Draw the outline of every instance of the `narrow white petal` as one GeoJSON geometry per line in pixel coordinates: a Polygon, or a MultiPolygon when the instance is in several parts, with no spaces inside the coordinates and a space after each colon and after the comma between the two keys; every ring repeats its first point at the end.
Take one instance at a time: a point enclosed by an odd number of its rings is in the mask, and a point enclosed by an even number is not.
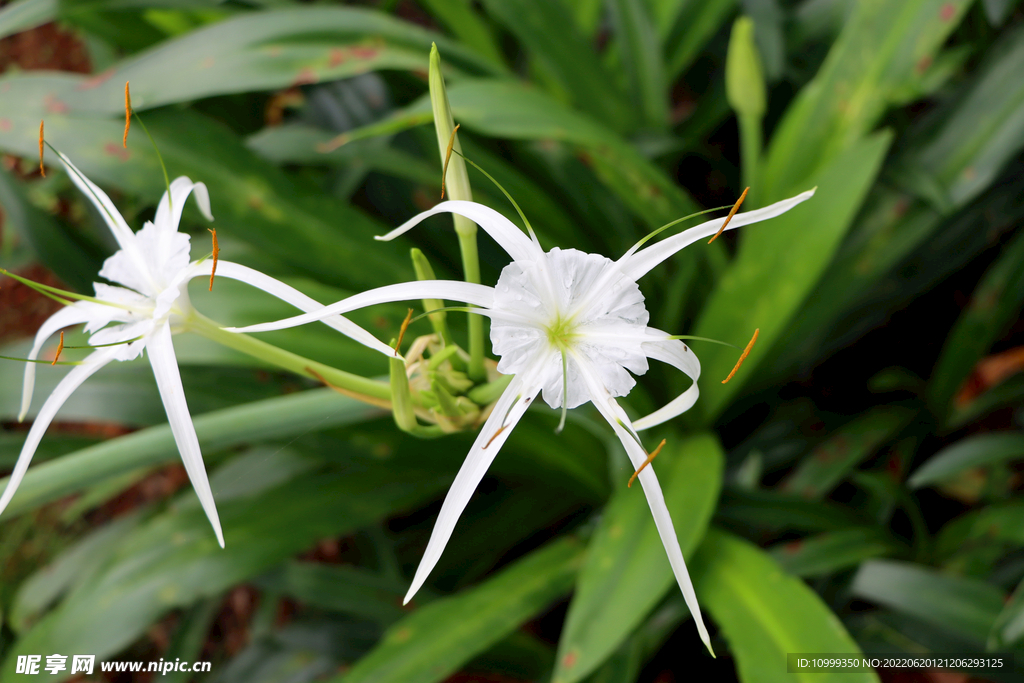
{"type": "Polygon", "coordinates": [[[274,322],[260,324],[239,328],[225,328],[230,331],[245,333],[278,330],[326,319],[332,316],[376,304],[430,298],[456,300],[486,308],[493,306],[494,292],[492,287],[459,281],[439,280],[427,280],[389,285],[358,294],[308,314],[293,317],[274,322]]]}
{"type": "MultiPolygon", "coordinates": [[[[219,260],[216,275],[244,282],[268,293],[308,313],[322,310],[325,306],[296,289],[276,279],[240,264],[219,260]]],[[[352,339],[370,348],[390,356],[394,354],[394,349],[379,340],[366,330],[341,315],[336,315],[320,320],[325,324],[333,328],[352,339]]],[[[208,276],[212,268],[212,262],[208,259],[189,272],[190,277],[208,276]]]]}
{"type": "MultiPolygon", "coordinates": [[[[648,502],[651,512],[677,582],[697,626],[700,637],[707,648],[711,651],[710,639],[703,620],[695,592],[689,576],[674,527],[659,483],[652,464],[648,464],[640,473],[638,477],[648,502]]],[[[593,403],[619,437],[635,469],[641,467],[647,459],[647,455],[632,432],[624,426],[629,424],[628,417],[615,400],[596,381],[596,374],[586,372],[593,394],[593,403]]]]}
{"type": "MultiPolygon", "coordinates": [[[[35,360],[47,339],[62,329],[70,326],[87,322],[90,318],[89,312],[81,307],[72,305],[61,309],[55,313],[43,323],[37,332],[33,345],[27,357],[31,360],[35,360]]],[[[19,422],[23,421],[29,409],[33,392],[36,367],[35,363],[30,362],[26,364],[23,382],[23,394],[18,418],[19,422]]]]}
{"type": "MultiPolygon", "coordinates": [[[[637,280],[659,264],[687,246],[701,239],[715,235],[725,220],[725,217],[712,220],[650,245],[638,252],[634,246],[618,261],[624,273],[633,280],[637,280]]],[[[813,189],[796,196],[757,210],[736,214],[727,226],[728,230],[766,220],[781,215],[814,195],[813,189]]]]}
{"type": "Polygon", "coordinates": [[[430,537],[427,547],[415,573],[412,583],[402,603],[407,604],[423,584],[438,561],[451,535],[458,520],[483,477],[504,443],[539,391],[540,385],[527,386],[521,376],[516,376],[500,397],[473,444],[446,497],[430,537]]]}
{"type": "Polygon", "coordinates": [[[419,214],[397,228],[382,236],[377,237],[378,240],[389,241],[403,234],[427,218],[440,213],[448,212],[461,215],[473,221],[489,234],[514,260],[535,260],[543,254],[543,250],[507,218],[489,207],[471,201],[453,200],[440,203],[432,208],[419,214]]]}
{"type": "Polygon", "coordinates": [[[193,183],[187,176],[180,176],[171,183],[169,188],[170,202],[168,198],[168,192],[164,193],[158,205],[154,223],[161,230],[177,231],[185,203],[189,195],[194,192],[196,202],[204,216],[208,220],[213,221],[208,191],[204,183],[193,183]]]}
{"type": "Polygon", "coordinates": [[[220,546],[225,547],[221,526],[192,420],[188,409],[172,343],[170,327],[165,323],[155,330],[147,341],[146,347],[159,391],[175,441],[187,472],[202,506],[212,525],[220,546]]]}
{"type": "Polygon", "coordinates": [[[42,437],[59,409],[73,392],[89,377],[110,361],[113,355],[111,351],[104,349],[93,352],[80,365],[76,366],[61,380],[42,406],[31,427],[12,473],[0,499],[0,514],[5,509],[21,482],[42,437]]]}
{"type": "Polygon", "coordinates": [[[694,380],[692,385],[668,404],[648,415],[635,421],[632,426],[637,432],[663,423],[690,409],[697,401],[699,394],[697,382],[700,375],[700,363],[693,351],[679,340],[643,342],[642,347],[648,357],[672,365],[694,380]]]}

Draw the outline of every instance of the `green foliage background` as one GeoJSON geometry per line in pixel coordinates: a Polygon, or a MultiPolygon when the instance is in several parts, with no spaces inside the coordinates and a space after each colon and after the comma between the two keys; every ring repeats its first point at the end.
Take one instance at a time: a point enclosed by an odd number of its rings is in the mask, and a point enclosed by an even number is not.
{"type": "MultiPolygon", "coordinates": [[[[365,288],[414,279],[408,247],[423,248],[441,277],[460,277],[457,242],[446,218],[391,244],[371,239],[437,201],[440,171],[426,84],[428,49],[438,44],[464,151],[506,185],[545,243],[617,257],[646,232],[701,207],[732,202],[749,179],[748,209],[818,186],[816,197],[776,220],[680,253],[641,283],[655,326],[743,344],[756,326],[761,338],[738,377],[722,386],[736,352],[699,344],[701,399],[692,412],[660,430],[669,443],[656,462],[702,606],[711,619],[718,661],[704,654],[640,492],[624,487],[631,470],[619,446],[589,408],[575,411],[558,437],[554,412],[535,410],[516,428],[412,610],[399,607],[442,497],[469,443],[465,435],[422,441],[398,431],[385,413],[197,338],[176,337],[176,350],[228,543],[220,550],[190,488],[97,523],[94,510],[178,457],[146,363],[109,367],[73,395],[60,420],[116,422],[135,431],[106,441],[50,433],[0,525],[3,681],[19,654],[94,653],[101,659],[214,659],[210,682],[435,682],[460,671],[501,673],[505,680],[612,683],[653,680],[662,670],[723,680],[879,680],[875,674],[786,674],[786,652],[1020,652],[1024,645],[1024,505],[1020,496],[1022,374],[1010,375],[968,402],[955,398],[979,359],[1022,343],[1018,314],[1024,294],[1024,77],[1024,18],[1017,0],[425,0],[348,5],[267,0],[21,0],[0,9],[0,37],[56,19],[85,40],[95,74],[9,71],[0,78],[0,149],[25,160],[0,174],[4,268],[39,262],[84,292],[112,247],[99,220],[56,167],[43,180],[32,175],[40,118],[51,142],[113,196],[133,226],[149,217],[164,185],[155,154],[137,132],[127,152],[120,147],[125,81],[172,174],[207,183],[224,257],[267,271],[326,303],[365,288]],[[242,584],[259,596],[241,651],[202,650],[227,594],[242,584]],[[740,15],[751,17],[759,70],[729,37],[740,15]],[[346,539],[342,565],[312,561],[309,550],[331,537],[346,539]],[[156,656],[146,643],[155,623],[173,634],[156,656]]],[[[319,325],[265,335],[285,349],[368,377],[386,374],[386,360],[319,325]]],[[[219,281],[211,294],[195,287],[195,307],[225,325],[284,318],[287,307],[233,282],[219,281]]],[[[656,365],[627,401],[638,415],[679,392],[679,380],[656,365]]],[[[383,339],[395,336],[405,307],[385,306],[351,316],[383,339]]],[[[0,420],[14,424],[21,366],[0,364],[0,420]]],[[[475,199],[512,215],[501,194],[471,169],[475,199]]],[[[0,430],[0,468],[13,466],[24,432],[0,430]]],[[[506,260],[481,236],[484,281],[491,283],[506,260]]],[[[205,227],[189,207],[185,222],[200,245],[205,227]]],[[[43,397],[61,376],[47,367],[36,390],[43,397]]],[[[989,675],[999,681],[1024,680],[1021,668],[989,675]]],[[[21,356],[27,344],[18,340],[3,353],[21,356]]]]}

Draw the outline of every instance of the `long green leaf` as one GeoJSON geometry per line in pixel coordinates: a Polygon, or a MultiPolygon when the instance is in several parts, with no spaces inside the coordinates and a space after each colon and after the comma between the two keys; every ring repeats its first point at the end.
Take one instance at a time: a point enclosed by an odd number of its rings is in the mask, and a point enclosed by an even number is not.
{"type": "Polygon", "coordinates": [[[611,3],[622,65],[633,102],[639,106],[639,117],[643,127],[655,130],[663,129],[669,123],[668,96],[661,45],[644,0],[615,0],[611,3]]]}
{"type": "Polygon", "coordinates": [[[58,5],[58,0],[20,0],[4,7],[0,12],[0,38],[6,37],[25,30],[33,28],[53,20],[56,16],[58,5]]]}
{"type": "Polygon", "coordinates": [[[941,450],[915,471],[908,480],[908,485],[913,488],[919,488],[941,482],[969,469],[1002,463],[1007,461],[1024,458],[1024,435],[1014,432],[998,432],[970,436],[941,450]]]}
{"type": "Polygon", "coordinates": [[[698,597],[725,635],[736,661],[740,680],[747,683],[798,681],[876,682],[880,679],[873,673],[791,674],[786,671],[787,653],[859,653],[859,647],[820,598],[800,580],[789,575],[761,550],[749,543],[724,532],[713,529],[708,532],[698,552],[692,572],[698,597]]]}
{"type": "Polygon", "coordinates": [[[787,571],[799,577],[810,577],[828,574],[860,564],[864,560],[890,554],[895,550],[894,544],[877,529],[869,528],[853,528],[824,533],[810,537],[778,544],[769,549],[769,553],[787,571]]]}
{"type": "Polygon", "coordinates": [[[380,644],[346,674],[333,680],[339,683],[357,683],[375,681],[401,681],[405,683],[432,683],[443,680],[469,659],[493,645],[569,590],[583,559],[583,546],[572,537],[556,541],[516,562],[481,584],[448,598],[436,601],[419,609],[389,629],[380,644]]]}
{"type": "Polygon", "coordinates": [[[846,150],[822,171],[810,185],[819,187],[815,197],[765,225],[745,229],[738,256],[718,283],[698,322],[695,334],[740,345],[756,328],[760,329],[759,341],[746,361],[747,366],[727,384],[720,384],[736,361],[736,354],[726,347],[714,346],[702,353],[702,375],[711,379],[702,385],[701,405],[704,416],[713,421],[742,386],[754,366],[767,355],[767,350],[780,336],[792,316],[817,283],[853,219],[876,175],[892,136],[883,131],[846,150]]]}
{"type": "Polygon", "coordinates": [[[697,2],[686,0],[682,2],[658,2],[664,9],[661,13],[655,12],[665,50],[667,80],[671,82],[690,66],[707,43],[732,15],[737,4],[736,0],[704,0],[697,2]]]}
{"type": "MultiPolygon", "coordinates": [[[[573,683],[585,677],[615,651],[664,595],[675,587],[675,579],[664,555],[664,548],[651,519],[646,501],[639,491],[623,487],[616,492],[602,514],[601,522],[588,547],[587,561],[581,573],[560,640],[554,683],[573,683]]],[[[721,483],[724,456],[716,438],[706,433],[669,446],[659,459],[666,502],[672,515],[683,552],[686,557],[698,544],[714,509],[721,483]]]]}

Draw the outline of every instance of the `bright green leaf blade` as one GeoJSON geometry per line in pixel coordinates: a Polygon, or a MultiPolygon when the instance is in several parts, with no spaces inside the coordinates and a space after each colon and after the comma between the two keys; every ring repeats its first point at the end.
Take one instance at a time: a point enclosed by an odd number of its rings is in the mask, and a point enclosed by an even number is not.
{"type": "Polygon", "coordinates": [[[875,560],[865,563],[859,570],[851,587],[852,594],[914,617],[948,632],[976,642],[979,646],[985,643],[989,633],[1004,604],[1004,594],[999,588],[979,580],[940,574],[934,570],[917,564],[887,560],[875,560]]]}
{"type": "Polygon", "coordinates": [[[778,544],[768,549],[769,554],[788,572],[798,577],[811,577],[825,575],[860,564],[864,560],[890,554],[895,551],[895,546],[880,530],[872,528],[850,528],[778,544]]]}
{"type": "Polygon", "coordinates": [[[630,129],[630,113],[625,99],[608,73],[591,44],[577,29],[571,13],[565,3],[540,0],[484,0],[484,5],[488,13],[513,33],[528,53],[568,96],[570,103],[616,130],[630,129]]]}
{"type": "Polygon", "coordinates": [[[859,653],[860,649],[819,596],[800,580],[789,575],[759,548],[727,533],[711,528],[698,551],[692,571],[698,599],[720,627],[736,660],[740,680],[747,683],[806,681],[831,681],[853,683],[879,681],[874,673],[791,674],[786,672],[786,654],[791,653],[859,653]]]}
{"type": "Polygon", "coordinates": [[[963,439],[941,450],[930,458],[909,477],[907,484],[912,488],[920,488],[941,482],[969,469],[1002,463],[1012,460],[1024,458],[1024,434],[1013,432],[997,432],[971,436],[963,439]]]}
{"type": "MultiPolygon", "coordinates": [[[[585,677],[614,652],[669,590],[678,590],[661,541],[654,526],[646,500],[637,490],[621,487],[603,511],[600,525],[588,546],[588,557],[580,576],[561,637],[553,682],[573,683],[585,677]]],[[[668,445],[658,461],[666,503],[673,519],[684,556],[688,557],[702,537],[713,511],[721,484],[724,455],[716,437],[705,434],[668,445]]]]}
{"type": "Polygon", "coordinates": [[[401,681],[405,683],[432,683],[443,680],[469,659],[501,640],[525,621],[544,609],[570,589],[584,557],[583,546],[575,538],[562,538],[519,560],[484,582],[451,597],[435,601],[419,609],[389,629],[380,644],[346,674],[334,680],[340,683],[360,683],[368,681],[401,681]]]}
{"type": "Polygon", "coordinates": [[[859,464],[872,455],[887,441],[895,436],[914,416],[916,412],[898,407],[883,407],[864,414],[843,426],[823,443],[814,449],[780,485],[780,490],[813,499],[823,497],[836,486],[859,464]]]}
{"type": "Polygon", "coordinates": [[[782,216],[745,230],[737,257],[720,280],[696,326],[695,335],[741,344],[759,327],[760,336],[745,365],[728,384],[720,384],[737,360],[737,354],[726,347],[714,346],[701,353],[702,377],[710,378],[702,386],[701,406],[703,414],[711,420],[717,417],[781,334],[792,316],[819,280],[874,180],[891,140],[891,134],[882,132],[864,140],[835,159],[813,182],[818,188],[815,196],[782,216]]]}
{"type": "Polygon", "coordinates": [[[661,45],[644,0],[615,0],[610,3],[622,66],[630,92],[631,100],[639,109],[639,127],[657,130],[665,129],[669,120],[667,83],[665,79],[661,45]]]}
{"type": "Polygon", "coordinates": [[[465,47],[469,47],[503,70],[504,66],[504,59],[491,29],[475,11],[468,0],[424,0],[424,4],[430,11],[435,19],[446,25],[465,47]]]}
{"type": "Polygon", "coordinates": [[[761,176],[763,184],[756,196],[762,205],[782,199],[798,185],[802,185],[851,147],[859,147],[863,136],[869,132],[898,95],[915,87],[924,77],[921,65],[930,63],[948,36],[957,26],[971,0],[909,0],[894,7],[886,2],[875,0],[858,4],[814,79],[803,88],[776,129],[761,176]]]}
{"type": "Polygon", "coordinates": [[[3,7],[0,11],[0,38],[6,37],[25,30],[39,26],[53,20],[56,16],[58,5],[58,0],[21,0],[3,7]]]}
{"type": "Polygon", "coordinates": [[[986,272],[947,338],[928,387],[928,396],[932,409],[937,415],[944,416],[949,413],[951,401],[976,364],[1003,333],[1008,325],[1017,319],[1024,299],[1024,232],[1016,236],[1010,244],[1004,247],[998,259],[986,272]]]}
{"type": "MultiPolygon", "coordinates": [[[[382,410],[342,396],[325,388],[255,402],[198,416],[193,419],[201,447],[207,452],[261,440],[292,437],[316,430],[356,423],[382,415],[382,410]]],[[[162,425],[141,430],[56,459],[29,470],[5,513],[10,515],[29,510],[112,477],[144,467],[178,459],[178,451],[168,425],[162,425]]],[[[6,486],[9,478],[3,478],[0,486],[6,486]]]]}
{"type": "MultiPolygon", "coordinates": [[[[156,619],[174,607],[192,604],[196,599],[217,594],[236,583],[249,579],[324,538],[342,535],[394,513],[425,502],[444,487],[447,477],[395,462],[371,466],[360,464],[341,472],[307,474],[270,489],[258,487],[237,496],[218,495],[218,508],[225,531],[226,547],[221,549],[209,528],[209,523],[191,491],[174,507],[139,527],[120,545],[109,565],[90,581],[79,588],[20,639],[3,664],[5,672],[13,671],[18,654],[41,652],[89,652],[102,659],[131,643],[156,619]]],[[[238,475],[223,483],[239,486],[238,475]]],[[[422,443],[410,444],[422,451],[422,443]]]]}

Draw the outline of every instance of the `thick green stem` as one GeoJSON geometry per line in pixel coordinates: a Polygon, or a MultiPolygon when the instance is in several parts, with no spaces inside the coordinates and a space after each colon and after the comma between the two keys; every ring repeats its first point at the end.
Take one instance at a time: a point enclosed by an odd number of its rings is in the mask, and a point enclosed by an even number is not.
{"type": "MultiPolygon", "coordinates": [[[[740,136],[743,186],[752,188],[751,193],[756,195],[758,169],[760,165],[760,159],[762,148],[762,127],[761,117],[742,113],[737,116],[740,132],[740,136]]],[[[752,197],[752,205],[757,207],[756,197],[752,197]]]]}
{"type": "Polygon", "coordinates": [[[306,358],[282,349],[245,334],[234,333],[224,330],[216,323],[195,311],[189,316],[188,325],[189,329],[229,348],[234,349],[270,364],[296,373],[300,375],[325,381],[333,387],[345,390],[354,397],[362,400],[375,399],[370,402],[376,405],[391,401],[391,392],[388,384],[343,371],[306,358]]]}
{"type": "MultiPolygon", "coordinates": [[[[476,236],[476,226],[466,219],[460,216],[455,216],[455,224],[467,282],[477,284],[481,283],[476,236]],[[472,230],[471,234],[461,229],[460,222],[470,223],[472,230]]],[[[468,319],[469,342],[468,351],[470,356],[467,374],[474,382],[480,382],[486,380],[487,375],[484,365],[484,321],[482,316],[470,312],[468,319]]]]}

